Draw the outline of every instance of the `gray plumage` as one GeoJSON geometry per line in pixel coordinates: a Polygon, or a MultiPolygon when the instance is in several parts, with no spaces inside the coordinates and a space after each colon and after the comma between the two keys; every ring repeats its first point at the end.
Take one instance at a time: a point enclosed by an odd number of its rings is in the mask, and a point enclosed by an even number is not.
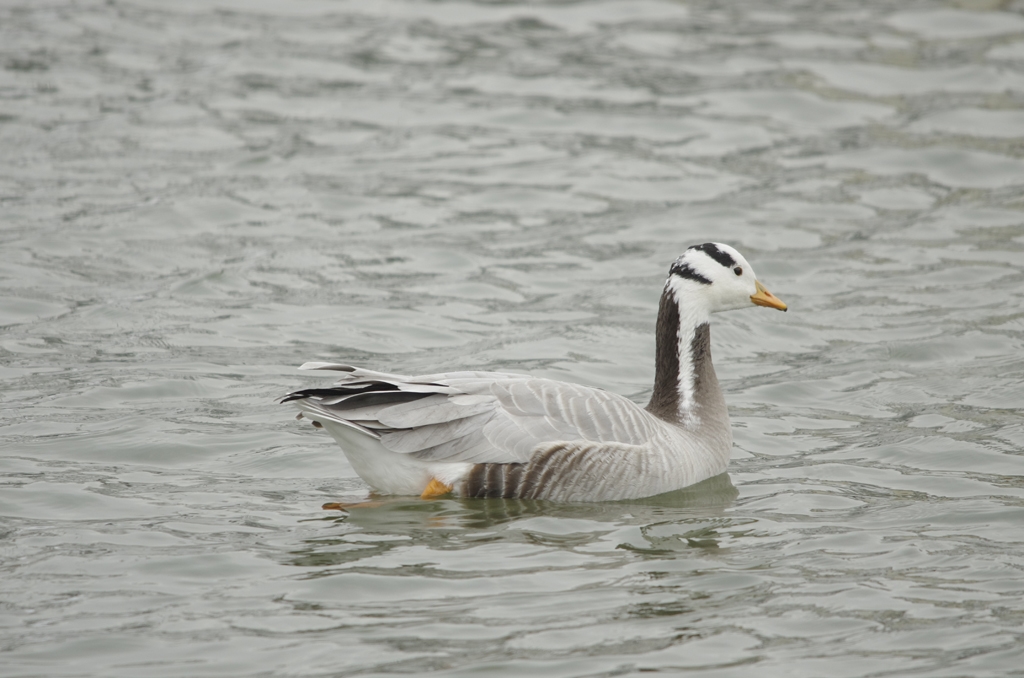
{"type": "MultiPolygon", "coordinates": [[[[640,445],[654,437],[663,423],[624,397],[584,386],[514,374],[494,373],[459,373],[412,376],[372,373],[351,366],[331,365],[329,369],[348,367],[349,374],[331,388],[311,389],[290,394],[284,402],[295,400],[310,413],[340,424],[353,423],[373,431],[386,449],[425,460],[453,462],[523,463],[529,460],[536,446],[555,441],[572,440],[640,445]]],[[[301,369],[326,369],[320,363],[313,367],[306,364],[301,369]]]]}

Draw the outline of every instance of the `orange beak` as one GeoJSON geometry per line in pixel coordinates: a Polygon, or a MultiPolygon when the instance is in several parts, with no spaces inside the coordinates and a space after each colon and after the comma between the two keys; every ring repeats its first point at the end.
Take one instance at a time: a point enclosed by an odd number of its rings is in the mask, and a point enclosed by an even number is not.
{"type": "Polygon", "coordinates": [[[777,309],[783,311],[787,310],[787,305],[776,297],[763,286],[760,282],[755,280],[755,283],[757,292],[750,297],[753,304],[777,309]]]}

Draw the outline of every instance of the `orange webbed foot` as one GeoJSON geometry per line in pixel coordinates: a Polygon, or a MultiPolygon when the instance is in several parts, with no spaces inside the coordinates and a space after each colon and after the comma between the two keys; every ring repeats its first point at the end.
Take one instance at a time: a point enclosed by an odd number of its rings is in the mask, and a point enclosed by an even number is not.
{"type": "Polygon", "coordinates": [[[421,499],[434,499],[449,494],[452,490],[452,486],[444,483],[435,478],[432,478],[421,495],[421,499]]]}

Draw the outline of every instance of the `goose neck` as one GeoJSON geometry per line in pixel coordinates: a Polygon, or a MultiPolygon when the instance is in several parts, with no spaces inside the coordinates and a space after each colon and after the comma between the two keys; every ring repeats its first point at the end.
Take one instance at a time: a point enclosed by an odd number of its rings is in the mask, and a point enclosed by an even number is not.
{"type": "Polygon", "coordinates": [[[718,388],[711,363],[709,313],[697,300],[688,297],[673,285],[667,284],[661,297],[656,332],[655,383],[651,400],[647,407],[648,411],[667,421],[690,429],[700,427],[702,400],[714,395],[708,391],[718,388]]]}

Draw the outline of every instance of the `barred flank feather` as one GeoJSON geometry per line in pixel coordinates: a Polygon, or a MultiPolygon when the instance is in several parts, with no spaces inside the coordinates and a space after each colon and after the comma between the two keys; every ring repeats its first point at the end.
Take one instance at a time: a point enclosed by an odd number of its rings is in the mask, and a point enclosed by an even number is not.
{"type": "Polygon", "coordinates": [[[660,471],[652,467],[647,458],[649,451],[640,446],[631,445],[561,442],[539,450],[528,463],[508,464],[475,464],[458,490],[463,497],[572,501],[582,501],[599,497],[603,500],[623,499],[637,496],[636,481],[648,488],[651,494],[672,489],[672,475],[667,467],[660,471]]]}

